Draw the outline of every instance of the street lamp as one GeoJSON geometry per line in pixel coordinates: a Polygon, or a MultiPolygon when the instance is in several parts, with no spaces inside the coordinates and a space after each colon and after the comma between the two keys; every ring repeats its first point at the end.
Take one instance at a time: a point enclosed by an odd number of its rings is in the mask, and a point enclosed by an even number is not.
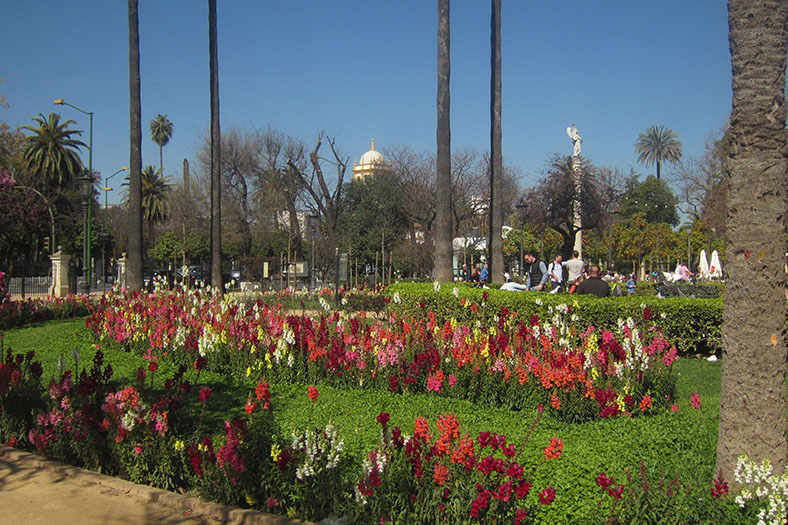
{"type": "Polygon", "coordinates": [[[85,260],[83,263],[83,278],[85,281],[83,285],[86,294],[90,294],[91,278],[91,268],[90,261],[91,253],[90,249],[91,231],[91,211],[92,189],[93,185],[92,154],[93,116],[93,112],[89,112],[82,109],[67,102],[64,99],[60,98],[53,101],[55,105],[66,105],[80,112],[89,116],[89,156],[88,171],[86,175],[80,178],[80,182],[83,190],[83,205],[85,222],[84,233],[84,237],[83,256],[85,260]]]}
{"type": "Polygon", "coordinates": [[[129,168],[125,166],[120,169],[105,179],[105,186],[100,189],[105,193],[104,218],[104,226],[99,235],[102,247],[102,263],[101,274],[103,286],[103,291],[106,292],[107,274],[106,249],[110,237],[108,233],[108,220],[107,216],[108,204],[108,192],[114,189],[108,185],[111,178],[129,168]]]}
{"type": "Polygon", "coordinates": [[[109,182],[111,178],[120,173],[129,169],[125,166],[120,169],[105,179],[106,186],[100,189],[105,192],[104,220],[104,230],[107,231],[107,217],[108,199],[107,201],[108,192],[113,190],[113,188],[109,186],[109,182]]]}
{"type": "MultiPolygon", "coordinates": [[[[523,277],[523,261],[524,255],[523,251],[524,223],[523,219],[521,223],[520,242],[520,258],[518,262],[518,272],[521,278],[523,277]]],[[[527,206],[522,198],[519,203],[514,206],[519,210],[523,210],[527,208],[527,206]]]]}

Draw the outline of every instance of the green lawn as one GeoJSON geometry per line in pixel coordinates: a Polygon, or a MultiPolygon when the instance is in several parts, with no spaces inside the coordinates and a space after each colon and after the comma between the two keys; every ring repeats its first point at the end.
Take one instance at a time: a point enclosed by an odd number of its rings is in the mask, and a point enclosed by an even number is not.
{"type": "MultiPolygon", "coordinates": [[[[682,482],[707,495],[713,474],[718,418],[721,363],[684,358],[674,363],[673,372],[678,375],[677,387],[679,411],[629,419],[625,418],[570,424],[545,416],[533,433],[526,455],[534,463],[543,456],[542,449],[553,435],[564,440],[564,454],[559,460],[544,464],[537,472],[534,486],[554,485],[558,493],[555,507],[544,516],[547,523],[590,523],[599,493],[593,478],[604,472],[626,483],[627,468],[636,474],[635,481],[640,482],[639,466],[642,459],[648,471],[651,485],[657,485],[660,472],[671,478],[677,473],[682,482]],[[691,409],[690,396],[697,391],[703,404],[700,411],[691,409]]],[[[438,415],[453,412],[461,423],[461,430],[473,436],[486,431],[506,435],[510,444],[522,442],[536,414],[484,408],[471,403],[430,395],[398,395],[387,392],[364,390],[343,390],[319,384],[320,396],[312,414],[305,384],[273,384],[272,401],[282,435],[289,435],[290,430],[307,426],[311,416],[313,425],[322,425],[331,420],[336,425],[348,451],[361,459],[363,453],[375,448],[379,438],[379,426],[374,419],[382,410],[391,414],[390,426],[399,425],[406,434],[412,432],[415,416],[427,417],[433,425],[438,415]]],[[[2,344],[18,353],[34,351],[44,367],[44,384],[58,371],[58,358],[64,359],[67,368],[74,369],[74,350],[79,349],[79,367],[89,366],[96,351],[95,341],[80,318],[27,326],[7,331],[2,344]]],[[[213,388],[207,419],[218,435],[223,421],[243,414],[244,404],[254,385],[248,381],[202,372],[199,385],[213,388]]],[[[135,381],[137,367],[147,364],[141,356],[107,349],[104,360],[113,366],[115,380],[122,384],[135,381]]],[[[157,387],[174,372],[173,366],[163,362],[154,377],[157,387]]],[[[197,371],[189,370],[186,378],[195,381],[197,371]]]]}

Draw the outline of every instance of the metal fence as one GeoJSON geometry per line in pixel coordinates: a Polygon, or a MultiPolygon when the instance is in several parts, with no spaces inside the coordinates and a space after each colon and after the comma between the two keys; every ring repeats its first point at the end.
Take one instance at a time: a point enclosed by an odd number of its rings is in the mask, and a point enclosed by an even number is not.
{"type": "Polygon", "coordinates": [[[48,295],[52,283],[51,276],[34,276],[32,277],[12,277],[8,285],[8,294],[16,296],[37,296],[48,295]]]}

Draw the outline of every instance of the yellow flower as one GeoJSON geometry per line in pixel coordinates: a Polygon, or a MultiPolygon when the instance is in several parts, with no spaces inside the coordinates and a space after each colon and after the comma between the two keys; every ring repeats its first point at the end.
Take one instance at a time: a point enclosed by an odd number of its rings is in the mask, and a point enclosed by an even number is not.
{"type": "Polygon", "coordinates": [[[248,505],[252,506],[256,503],[254,499],[249,494],[245,494],[245,498],[248,505]]]}
{"type": "Polygon", "coordinates": [[[247,367],[246,372],[246,377],[249,377],[251,374],[251,367],[247,367]]]}
{"type": "Polygon", "coordinates": [[[177,451],[181,451],[185,449],[185,445],[183,441],[179,440],[175,440],[177,441],[174,444],[174,449],[177,451]]]}
{"type": "Polygon", "coordinates": [[[279,447],[276,443],[272,444],[270,455],[274,462],[277,462],[281,453],[281,449],[279,447]]]}

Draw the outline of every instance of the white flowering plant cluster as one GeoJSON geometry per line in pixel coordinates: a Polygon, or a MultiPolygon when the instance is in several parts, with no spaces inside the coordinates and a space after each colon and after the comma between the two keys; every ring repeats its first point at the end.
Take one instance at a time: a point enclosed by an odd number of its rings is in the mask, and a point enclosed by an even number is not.
{"type": "Polygon", "coordinates": [[[788,517],[786,513],[786,502],[788,498],[788,474],[777,475],[772,473],[772,465],[768,459],[763,459],[759,464],[749,459],[747,455],[743,454],[738,459],[734,475],[736,480],[742,487],[735,500],[740,507],[744,507],[753,502],[766,502],[766,507],[759,510],[758,517],[758,525],[781,525],[786,523],[788,517]]]}

